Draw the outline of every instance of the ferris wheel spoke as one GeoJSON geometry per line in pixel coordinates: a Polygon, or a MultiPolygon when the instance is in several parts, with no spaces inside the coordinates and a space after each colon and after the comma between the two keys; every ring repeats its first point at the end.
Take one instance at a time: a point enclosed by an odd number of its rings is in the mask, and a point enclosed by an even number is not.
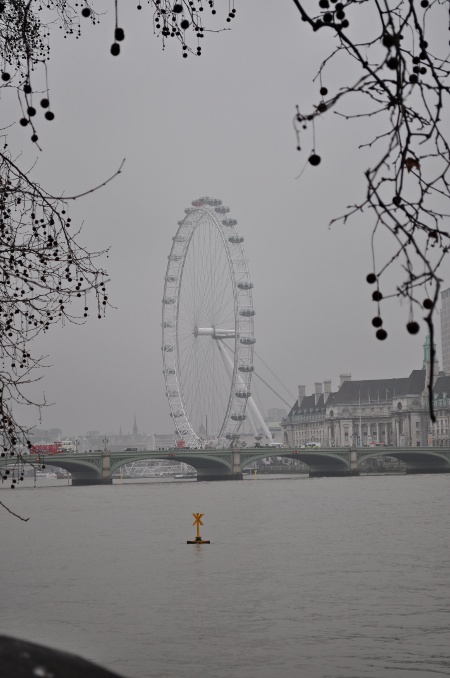
{"type": "Polygon", "coordinates": [[[211,405],[214,410],[212,416],[210,414],[210,424],[217,428],[218,423],[217,416],[218,407],[222,412],[224,407],[223,398],[217,388],[218,379],[217,376],[217,371],[214,364],[216,358],[210,349],[197,353],[195,361],[197,369],[196,371],[186,376],[185,382],[189,387],[193,389],[192,398],[192,415],[194,420],[198,422],[206,414],[211,411],[211,405]]]}

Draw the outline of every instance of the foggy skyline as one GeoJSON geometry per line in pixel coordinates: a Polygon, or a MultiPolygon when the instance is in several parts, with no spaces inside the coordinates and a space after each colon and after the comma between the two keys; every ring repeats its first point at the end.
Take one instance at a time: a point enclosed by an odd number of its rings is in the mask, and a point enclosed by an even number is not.
{"type": "MultiPolygon", "coordinates": [[[[365,277],[372,269],[370,245],[371,222],[360,215],[347,225],[328,226],[331,219],[343,213],[346,206],[357,202],[365,190],[363,171],[369,163],[370,151],[357,151],[369,122],[348,122],[331,115],[316,123],[316,147],[323,159],[318,169],[308,166],[298,180],[312,147],[305,137],[302,153],[297,152],[292,122],[296,103],[310,109],[318,99],[318,84],[311,82],[328,47],[309,33],[291,2],[280,3],[275,14],[267,3],[252,1],[238,4],[231,31],[206,36],[201,57],[182,58],[179,45],[169,41],[164,51],[151,29],[151,12],[137,12],[135,6],[120,9],[126,37],[119,58],[109,54],[113,22],[111,6],[96,28],[85,22],[80,40],[64,40],[56,34],[49,67],[49,81],[55,121],[38,120],[42,154],[28,140],[29,132],[16,125],[9,136],[12,155],[23,148],[22,167],[39,159],[33,175],[49,190],[74,195],[102,182],[127,158],[122,174],[104,188],[70,205],[71,220],[85,224],[79,241],[93,249],[112,248],[104,264],[110,276],[109,299],[114,306],[100,322],[93,311],[85,325],[55,328],[33,348],[50,356],[42,381],[31,389],[56,405],[43,410],[41,424],[30,409],[26,423],[46,428],[60,427],[67,433],[126,430],[136,413],[140,431],[167,432],[173,429],[165,394],[161,355],[161,306],[167,258],[177,226],[190,202],[203,194],[222,199],[239,222],[254,288],[256,350],[295,396],[298,384],[305,384],[310,394],[316,382],[330,378],[335,391],[340,373],[349,372],[356,379],[405,376],[421,366],[426,324],[415,338],[405,332],[410,308],[394,299],[382,307],[388,339],[379,343],[370,322],[376,311],[365,277]]],[[[5,101],[7,123],[17,120],[17,101],[13,97],[5,101]]],[[[283,406],[271,395],[264,401],[264,408],[283,406]]],[[[436,317],[436,340],[441,367],[439,321],[436,317]]]]}

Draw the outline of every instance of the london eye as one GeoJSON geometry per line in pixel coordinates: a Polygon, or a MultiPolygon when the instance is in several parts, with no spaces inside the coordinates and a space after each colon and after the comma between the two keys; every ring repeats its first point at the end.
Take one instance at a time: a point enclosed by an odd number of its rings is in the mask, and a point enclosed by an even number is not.
{"type": "Polygon", "coordinates": [[[253,369],[254,324],[253,289],[243,245],[244,238],[237,231],[237,220],[230,216],[230,209],[214,198],[202,197],[187,208],[174,236],[166,270],[162,310],[162,352],[166,394],[176,430],[186,446],[196,448],[229,446],[249,413],[247,405],[252,401],[250,388],[253,369]]]}

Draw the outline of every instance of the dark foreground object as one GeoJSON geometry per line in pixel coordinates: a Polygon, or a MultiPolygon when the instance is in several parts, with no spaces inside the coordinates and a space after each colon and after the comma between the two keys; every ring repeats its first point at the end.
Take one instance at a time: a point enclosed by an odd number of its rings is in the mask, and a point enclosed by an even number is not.
{"type": "Polygon", "coordinates": [[[121,678],[117,674],[100,667],[75,655],[55,650],[36,644],[0,635],[0,678],[121,678]]]}

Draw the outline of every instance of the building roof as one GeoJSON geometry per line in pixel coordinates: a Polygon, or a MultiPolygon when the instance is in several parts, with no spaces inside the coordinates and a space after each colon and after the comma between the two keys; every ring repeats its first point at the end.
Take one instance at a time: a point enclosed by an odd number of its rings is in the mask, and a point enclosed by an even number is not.
{"type": "Polygon", "coordinates": [[[387,402],[396,397],[401,397],[407,395],[419,395],[424,391],[425,385],[425,370],[413,370],[409,377],[402,378],[366,380],[345,381],[341,386],[334,399],[334,404],[338,405],[351,402],[356,403],[387,402]]]}
{"type": "Polygon", "coordinates": [[[439,376],[436,381],[433,388],[434,399],[444,399],[450,397],[450,376],[439,376]]]}
{"type": "Polygon", "coordinates": [[[326,405],[324,402],[324,393],[320,394],[316,406],[315,399],[315,394],[308,395],[304,397],[301,403],[300,407],[298,407],[298,400],[294,405],[290,412],[289,411],[288,417],[297,414],[312,414],[325,413],[326,408],[336,394],[332,393],[329,394],[326,405]]]}
{"type": "MultiPolygon", "coordinates": [[[[314,414],[325,413],[326,408],[332,405],[342,405],[351,403],[358,404],[365,404],[379,402],[389,402],[394,398],[409,395],[421,395],[426,388],[426,369],[412,371],[409,377],[401,378],[366,380],[348,380],[344,381],[337,392],[331,392],[328,396],[326,403],[324,401],[324,393],[320,394],[316,403],[315,393],[304,397],[299,408],[297,400],[287,417],[300,414],[314,414]]],[[[438,388],[450,395],[450,377],[438,377],[434,391],[438,388]]]]}

